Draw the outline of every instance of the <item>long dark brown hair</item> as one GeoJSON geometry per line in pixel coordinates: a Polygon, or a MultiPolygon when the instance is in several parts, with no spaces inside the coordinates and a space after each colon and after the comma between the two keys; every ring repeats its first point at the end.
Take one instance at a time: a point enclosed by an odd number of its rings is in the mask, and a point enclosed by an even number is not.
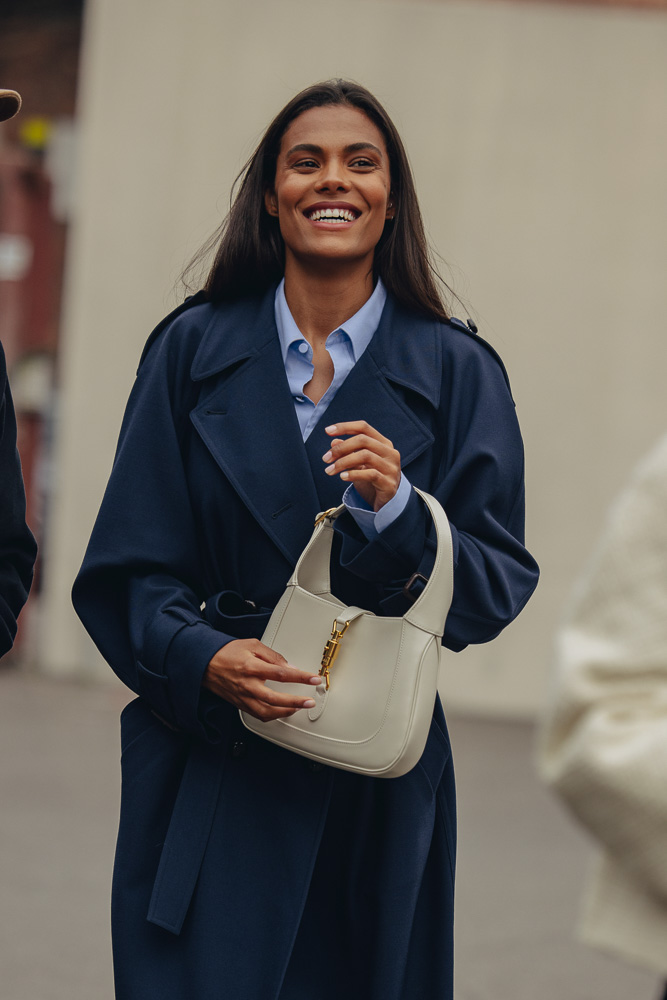
{"type": "Polygon", "coordinates": [[[207,256],[215,249],[215,256],[203,286],[209,301],[220,301],[261,294],[283,277],[285,252],[278,221],[265,210],[264,193],[273,187],[281,141],[291,122],[310,108],[334,105],[350,106],[359,109],[375,124],[384,137],[389,158],[393,200],[396,207],[394,218],[386,222],[374,255],[374,273],[397,300],[407,308],[445,322],[449,316],[439,289],[447,287],[431,260],[408,158],[400,137],[388,114],[372,93],[358,83],[337,79],[313,85],[296,95],[270,123],[256,149],[237,178],[233,189],[238,191],[222,224],[198,252],[183,273],[184,284],[190,289],[192,275],[199,271],[207,256]]]}

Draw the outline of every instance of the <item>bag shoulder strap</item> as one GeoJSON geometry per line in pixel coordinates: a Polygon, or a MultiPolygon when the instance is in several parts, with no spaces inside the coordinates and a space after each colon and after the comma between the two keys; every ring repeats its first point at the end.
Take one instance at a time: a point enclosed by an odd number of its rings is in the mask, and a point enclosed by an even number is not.
{"type": "Polygon", "coordinates": [[[453,546],[450,525],[444,510],[438,501],[430,495],[415,488],[428,508],[434,523],[436,534],[437,549],[433,568],[428,581],[420,596],[404,616],[406,620],[417,627],[442,637],[444,630],[445,620],[451,604],[453,595],[453,546]]]}
{"type": "MultiPolygon", "coordinates": [[[[436,530],[437,550],[433,569],[426,586],[417,600],[404,616],[406,620],[418,628],[441,636],[444,630],[444,622],[452,599],[453,589],[453,554],[451,532],[445,512],[437,500],[428,494],[415,488],[429,510],[436,530]]],[[[333,534],[333,523],[345,510],[345,506],[341,505],[326,512],[318,517],[313,535],[304,549],[288,582],[316,595],[330,595],[330,559],[333,534]]]]}

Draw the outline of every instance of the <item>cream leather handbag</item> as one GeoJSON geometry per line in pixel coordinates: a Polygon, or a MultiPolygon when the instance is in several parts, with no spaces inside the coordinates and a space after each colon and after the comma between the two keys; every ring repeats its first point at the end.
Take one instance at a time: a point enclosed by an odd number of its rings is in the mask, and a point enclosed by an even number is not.
{"type": "MultiPolygon", "coordinates": [[[[432,496],[417,490],[433,517],[437,538],[437,553],[432,573],[422,593],[403,617],[380,617],[359,607],[347,607],[331,593],[329,567],[334,520],[346,509],[343,505],[319,515],[312,537],[303,552],[264,633],[262,642],[280,652],[290,664],[305,670],[321,669],[322,683],[311,693],[316,705],[284,719],[263,722],[241,711],[241,719],[247,728],[266,739],[323,764],[375,777],[397,777],[409,771],[421,757],[427,739],[436,695],[442,635],[453,592],[453,562],[451,533],[444,510],[432,496]]],[[[266,682],[278,690],[304,694],[304,686],[266,682]]]]}

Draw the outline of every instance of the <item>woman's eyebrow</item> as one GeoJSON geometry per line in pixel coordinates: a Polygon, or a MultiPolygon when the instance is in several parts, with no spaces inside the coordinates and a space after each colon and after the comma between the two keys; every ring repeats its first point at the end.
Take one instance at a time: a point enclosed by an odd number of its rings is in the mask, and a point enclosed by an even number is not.
{"type": "Polygon", "coordinates": [[[365,150],[372,150],[380,156],[383,155],[381,150],[373,144],[369,142],[358,142],[346,146],[344,151],[347,153],[359,152],[365,150]]]}
{"type": "Polygon", "coordinates": [[[288,156],[296,152],[309,152],[315,154],[320,154],[323,152],[321,147],[315,144],[301,143],[294,146],[287,151],[288,156]]]}
{"type": "MultiPolygon", "coordinates": [[[[372,143],[363,141],[350,144],[344,147],[344,152],[348,154],[365,150],[372,150],[380,156],[383,156],[382,151],[372,143]]],[[[315,144],[307,143],[300,143],[292,147],[288,150],[286,155],[288,156],[296,152],[307,152],[318,155],[323,153],[323,148],[315,144]]]]}

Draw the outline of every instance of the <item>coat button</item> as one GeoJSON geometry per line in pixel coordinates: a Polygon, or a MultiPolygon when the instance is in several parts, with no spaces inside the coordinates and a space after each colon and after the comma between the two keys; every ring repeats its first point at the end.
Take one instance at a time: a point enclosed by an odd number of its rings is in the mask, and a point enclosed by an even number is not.
{"type": "Polygon", "coordinates": [[[324,765],[320,762],[316,761],[309,761],[307,766],[310,771],[314,773],[318,773],[324,769],[324,765]]]}
{"type": "Polygon", "coordinates": [[[235,740],[232,744],[231,750],[231,754],[233,758],[237,759],[241,758],[245,756],[247,752],[247,745],[244,741],[240,740],[235,740]]]}
{"type": "Polygon", "coordinates": [[[468,318],[467,321],[467,325],[470,330],[473,334],[477,334],[478,332],[478,328],[476,324],[472,319],[468,318]]]}

